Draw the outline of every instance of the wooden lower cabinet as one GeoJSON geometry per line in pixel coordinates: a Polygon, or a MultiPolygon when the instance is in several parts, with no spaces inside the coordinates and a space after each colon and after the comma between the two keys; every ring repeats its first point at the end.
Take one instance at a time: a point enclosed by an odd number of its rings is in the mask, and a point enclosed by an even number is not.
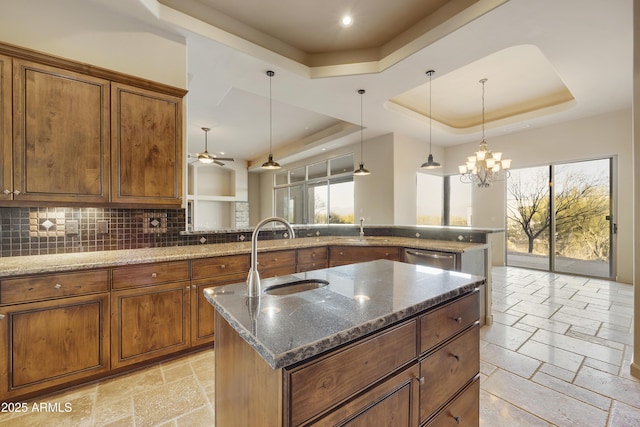
{"type": "Polygon", "coordinates": [[[479,426],[479,404],[480,380],[478,375],[470,384],[434,417],[428,423],[423,426],[427,427],[475,427],[479,426]]]}
{"type": "Polygon", "coordinates": [[[103,374],[109,371],[109,293],[98,294],[0,307],[0,342],[9,344],[0,353],[0,401],[10,400],[14,397],[46,390],[68,383],[103,374]]]}
{"type": "Polygon", "coordinates": [[[190,345],[189,333],[190,311],[190,285],[188,281],[113,292],[111,298],[111,365],[113,369],[134,364],[187,349],[190,345]]]}

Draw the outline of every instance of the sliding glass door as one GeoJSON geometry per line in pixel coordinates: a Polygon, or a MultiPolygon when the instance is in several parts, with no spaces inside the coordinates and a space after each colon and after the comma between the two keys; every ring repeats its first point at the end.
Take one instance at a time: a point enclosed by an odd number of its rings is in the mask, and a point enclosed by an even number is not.
{"type": "Polygon", "coordinates": [[[606,278],[613,277],[611,246],[614,228],[611,209],[612,190],[611,179],[612,158],[552,165],[543,167],[513,170],[507,182],[507,265],[517,266],[606,278]]]}

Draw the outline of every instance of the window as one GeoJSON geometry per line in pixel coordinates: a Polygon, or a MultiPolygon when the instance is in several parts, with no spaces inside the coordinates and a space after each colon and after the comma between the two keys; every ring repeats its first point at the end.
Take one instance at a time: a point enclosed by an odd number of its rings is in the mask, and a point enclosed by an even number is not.
{"type": "Polygon", "coordinates": [[[471,185],[462,183],[456,176],[440,176],[417,172],[417,210],[416,225],[438,225],[471,226],[471,185]]]}
{"type": "Polygon", "coordinates": [[[286,219],[293,224],[308,224],[353,223],[354,215],[353,154],[347,155],[277,173],[274,178],[275,215],[286,219]]]}

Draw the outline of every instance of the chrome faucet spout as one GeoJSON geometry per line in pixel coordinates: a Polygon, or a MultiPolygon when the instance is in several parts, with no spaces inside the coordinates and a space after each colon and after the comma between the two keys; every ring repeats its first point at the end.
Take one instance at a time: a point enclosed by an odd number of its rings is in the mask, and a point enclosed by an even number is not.
{"type": "Polygon", "coordinates": [[[250,260],[251,264],[246,281],[247,283],[247,293],[248,297],[257,297],[260,295],[261,287],[259,273],[258,271],[257,250],[258,235],[263,226],[271,222],[278,222],[282,224],[286,227],[289,234],[289,238],[291,239],[295,238],[295,233],[289,222],[282,218],[278,217],[268,217],[259,222],[256,226],[253,232],[251,242],[251,258],[250,260]]]}
{"type": "Polygon", "coordinates": [[[364,235],[364,231],[363,227],[364,219],[362,216],[360,219],[360,230],[359,235],[361,239],[364,235]]]}

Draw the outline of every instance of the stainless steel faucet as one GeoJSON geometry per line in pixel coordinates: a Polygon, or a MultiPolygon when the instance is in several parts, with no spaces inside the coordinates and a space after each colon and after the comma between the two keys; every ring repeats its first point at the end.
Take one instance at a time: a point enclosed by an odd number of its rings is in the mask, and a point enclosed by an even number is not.
{"type": "Polygon", "coordinates": [[[363,238],[364,234],[363,223],[364,223],[364,219],[362,216],[360,219],[360,230],[359,234],[360,238],[363,238]]]}
{"type": "Polygon", "coordinates": [[[291,225],[285,220],[279,217],[268,217],[259,222],[253,231],[251,243],[251,266],[247,278],[247,293],[248,297],[255,297],[260,295],[261,287],[259,274],[257,266],[258,265],[257,256],[257,248],[258,234],[263,226],[271,222],[278,222],[282,224],[286,227],[289,234],[289,238],[291,239],[295,238],[295,233],[291,225]]]}

